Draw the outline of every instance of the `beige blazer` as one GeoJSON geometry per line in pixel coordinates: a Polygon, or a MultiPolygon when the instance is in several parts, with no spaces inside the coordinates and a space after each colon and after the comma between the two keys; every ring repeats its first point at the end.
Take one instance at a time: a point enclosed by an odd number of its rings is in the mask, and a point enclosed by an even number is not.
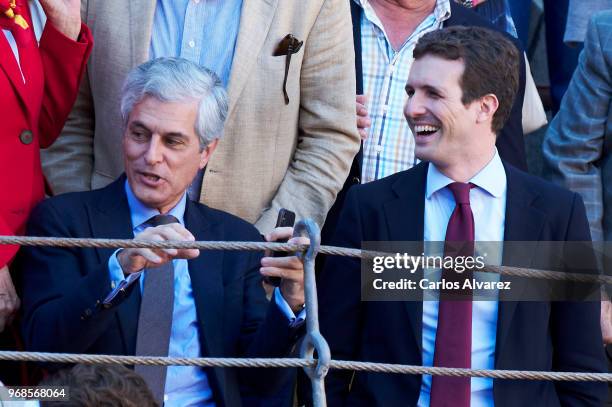
{"type": "MultiPolygon", "coordinates": [[[[253,223],[264,233],[274,226],[278,210],[283,207],[296,211],[298,218],[311,218],[321,225],[348,173],[350,164],[359,147],[359,136],[356,128],[354,55],[349,7],[347,0],[243,0],[240,25],[228,88],[230,106],[223,138],[207,166],[202,189],[201,202],[237,215],[253,223]],[[302,49],[292,56],[287,84],[290,103],[285,105],[282,87],[286,58],[271,56],[278,44],[289,32],[304,42],[302,49]]],[[[108,184],[124,170],[121,150],[122,124],[119,107],[121,86],[129,70],[147,60],[156,0],[82,0],[83,20],[91,27],[95,42],[86,77],[82,84],[80,94],[61,136],[52,148],[44,153],[43,162],[45,172],[55,193],[99,188],[108,184]]]]}

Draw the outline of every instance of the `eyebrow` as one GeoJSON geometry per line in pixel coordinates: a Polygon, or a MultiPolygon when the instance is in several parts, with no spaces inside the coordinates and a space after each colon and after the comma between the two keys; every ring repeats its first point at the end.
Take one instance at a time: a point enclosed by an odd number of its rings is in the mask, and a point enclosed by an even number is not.
{"type": "Polygon", "coordinates": [[[407,83],[404,88],[406,92],[410,89],[413,90],[419,87],[422,88],[427,91],[431,91],[438,94],[443,95],[446,93],[441,89],[434,86],[428,85],[418,86],[414,86],[408,83],[407,83]]]}

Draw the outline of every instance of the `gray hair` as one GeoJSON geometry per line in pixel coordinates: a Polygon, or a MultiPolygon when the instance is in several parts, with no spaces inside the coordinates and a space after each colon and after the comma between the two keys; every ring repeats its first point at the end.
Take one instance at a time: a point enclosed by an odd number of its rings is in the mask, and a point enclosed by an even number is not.
{"type": "Polygon", "coordinates": [[[187,60],[179,58],[157,58],[140,65],[129,72],[122,88],[121,111],[124,126],[127,125],[129,116],[134,106],[147,96],[153,97],[163,102],[180,101],[187,99],[197,99],[199,103],[195,126],[195,131],[199,138],[201,147],[205,147],[212,141],[221,137],[228,110],[227,94],[216,74],[208,69],[187,60]]]}

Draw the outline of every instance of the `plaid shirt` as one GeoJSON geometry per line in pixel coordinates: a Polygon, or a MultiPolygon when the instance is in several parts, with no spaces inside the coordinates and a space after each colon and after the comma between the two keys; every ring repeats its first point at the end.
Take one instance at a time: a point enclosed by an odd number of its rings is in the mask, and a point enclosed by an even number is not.
{"type": "Polygon", "coordinates": [[[397,51],[393,49],[382,24],[368,0],[353,0],[363,8],[361,21],[361,37],[364,92],[367,96],[367,106],[372,123],[368,131],[368,136],[363,145],[362,183],[364,183],[385,177],[414,166],[417,162],[414,156],[414,139],[403,114],[403,109],[407,99],[405,87],[413,60],[412,52],[420,37],[426,33],[442,28],[443,22],[450,17],[450,7],[449,0],[438,0],[434,12],[427,17],[397,51]]]}

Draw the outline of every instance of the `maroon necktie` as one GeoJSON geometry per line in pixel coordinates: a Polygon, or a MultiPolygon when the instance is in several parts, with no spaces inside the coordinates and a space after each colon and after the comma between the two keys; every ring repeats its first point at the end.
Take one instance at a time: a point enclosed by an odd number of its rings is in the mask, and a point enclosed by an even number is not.
{"type": "MultiPolygon", "coordinates": [[[[470,289],[449,291],[441,290],[440,297],[434,355],[434,366],[441,367],[471,368],[472,316],[472,293],[470,289]]],[[[445,256],[473,256],[475,231],[473,214],[470,205],[469,194],[473,184],[455,182],[448,185],[454,196],[456,204],[448,223],[445,241],[445,256]]],[[[433,376],[432,381],[430,407],[450,406],[457,407],[470,407],[470,377],[460,377],[433,376]]],[[[460,274],[451,269],[443,269],[441,278],[449,282],[458,282],[461,287],[465,278],[472,278],[472,272],[466,271],[460,274]]]]}

